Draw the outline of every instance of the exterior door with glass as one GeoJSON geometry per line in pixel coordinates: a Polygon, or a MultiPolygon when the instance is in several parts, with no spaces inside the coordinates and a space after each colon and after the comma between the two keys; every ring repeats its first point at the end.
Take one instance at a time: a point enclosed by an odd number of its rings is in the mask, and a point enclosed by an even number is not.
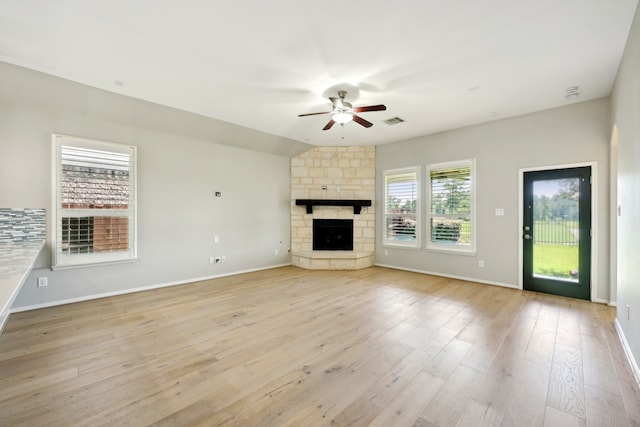
{"type": "Polygon", "coordinates": [[[525,172],[523,176],[523,228],[522,232],[523,244],[523,289],[589,300],[590,296],[591,270],[591,167],[572,168],[525,172]]]}

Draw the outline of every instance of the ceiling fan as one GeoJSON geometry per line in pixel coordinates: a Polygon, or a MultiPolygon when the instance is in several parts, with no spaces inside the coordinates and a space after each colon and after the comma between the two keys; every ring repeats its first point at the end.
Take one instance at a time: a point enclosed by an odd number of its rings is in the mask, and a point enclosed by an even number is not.
{"type": "Polygon", "coordinates": [[[325,126],[322,131],[328,130],[336,123],[343,125],[353,120],[355,122],[367,128],[373,126],[373,124],[354,113],[359,113],[373,111],[381,111],[386,110],[386,105],[377,105],[358,107],[353,107],[351,103],[343,101],[347,94],[347,91],[338,91],[338,97],[329,97],[333,105],[332,111],[315,113],[301,114],[298,117],[326,114],[332,114],[332,118],[325,126]]]}

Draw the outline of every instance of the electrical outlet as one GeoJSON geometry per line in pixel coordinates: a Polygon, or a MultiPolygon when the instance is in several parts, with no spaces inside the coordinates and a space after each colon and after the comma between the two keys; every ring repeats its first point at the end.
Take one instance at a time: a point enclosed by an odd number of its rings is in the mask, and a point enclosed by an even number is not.
{"type": "Polygon", "coordinates": [[[480,260],[478,261],[478,265],[480,268],[484,268],[485,266],[485,262],[484,260],[480,260]]]}
{"type": "Polygon", "coordinates": [[[44,276],[46,277],[38,277],[37,280],[37,287],[47,287],[48,285],[48,277],[44,276]]]}
{"type": "Polygon", "coordinates": [[[221,256],[220,259],[221,257],[221,262],[224,262],[222,263],[226,262],[226,256],[221,256]]]}
{"type": "Polygon", "coordinates": [[[214,236],[214,243],[219,243],[219,236],[214,236]]]}
{"type": "Polygon", "coordinates": [[[209,259],[209,263],[212,264],[214,264],[215,260],[214,257],[210,257],[209,259]]]}
{"type": "Polygon", "coordinates": [[[274,254],[276,257],[279,253],[279,250],[277,249],[274,250],[274,254]]]}

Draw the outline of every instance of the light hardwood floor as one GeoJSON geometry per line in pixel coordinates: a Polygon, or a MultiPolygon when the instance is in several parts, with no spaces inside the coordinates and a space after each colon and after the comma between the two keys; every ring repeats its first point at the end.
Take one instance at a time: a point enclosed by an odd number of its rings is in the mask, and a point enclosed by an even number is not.
{"type": "Polygon", "coordinates": [[[191,284],[22,313],[12,315],[0,340],[0,424],[15,426],[141,425],[174,426],[499,426],[640,426],[640,395],[613,327],[615,308],[577,300],[376,267],[358,271],[311,271],[287,267],[191,284]]]}

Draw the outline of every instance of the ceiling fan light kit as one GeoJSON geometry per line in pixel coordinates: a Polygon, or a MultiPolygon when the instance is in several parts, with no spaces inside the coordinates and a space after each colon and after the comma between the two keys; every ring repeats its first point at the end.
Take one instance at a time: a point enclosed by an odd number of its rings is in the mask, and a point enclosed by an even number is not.
{"type": "Polygon", "coordinates": [[[322,130],[328,130],[336,123],[343,125],[351,121],[355,122],[366,128],[373,126],[374,124],[362,118],[355,113],[374,111],[382,111],[386,110],[386,105],[377,105],[358,107],[353,107],[351,103],[343,101],[347,94],[347,91],[338,91],[338,97],[331,97],[329,98],[333,105],[332,111],[315,113],[301,114],[298,117],[326,114],[332,114],[331,119],[322,130]]]}
{"type": "Polygon", "coordinates": [[[332,120],[341,125],[353,120],[353,114],[348,112],[336,112],[336,113],[332,115],[332,120]]]}

